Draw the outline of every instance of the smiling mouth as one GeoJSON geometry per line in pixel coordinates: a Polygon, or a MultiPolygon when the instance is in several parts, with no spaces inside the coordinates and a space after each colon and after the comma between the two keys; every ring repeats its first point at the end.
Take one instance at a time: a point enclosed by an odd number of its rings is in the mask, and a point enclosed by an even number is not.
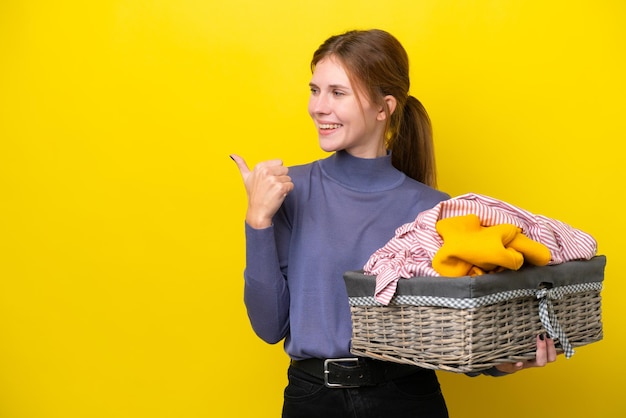
{"type": "Polygon", "coordinates": [[[328,130],[337,129],[341,127],[343,125],[339,124],[320,124],[319,127],[322,130],[328,130]]]}

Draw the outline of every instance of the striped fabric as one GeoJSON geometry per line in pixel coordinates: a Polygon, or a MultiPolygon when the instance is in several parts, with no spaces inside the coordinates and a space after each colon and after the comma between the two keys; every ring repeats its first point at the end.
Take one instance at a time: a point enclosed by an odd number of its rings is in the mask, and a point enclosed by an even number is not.
{"type": "Polygon", "coordinates": [[[551,252],[550,265],[558,264],[577,259],[588,260],[597,254],[597,243],[593,237],[560,221],[540,215],[536,215],[507,203],[484,195],[469,193],[441,202],[431,209],[421,212],[413,222],[402,225],[395,231],[395,235],[388,243],[373,254],[363,268],[366,274],[377,276],[375,297],[378,302],[387,305],[395,293],[398,279],[422,276],[440,276],[432,267],[432,259],[444,242],[435,229],[438,220],[462,215],[475,214],[480,218],[482,226],[486,227],[501,224],[512,224],[518,226],[527,237],[545,245],[551,252]]]}

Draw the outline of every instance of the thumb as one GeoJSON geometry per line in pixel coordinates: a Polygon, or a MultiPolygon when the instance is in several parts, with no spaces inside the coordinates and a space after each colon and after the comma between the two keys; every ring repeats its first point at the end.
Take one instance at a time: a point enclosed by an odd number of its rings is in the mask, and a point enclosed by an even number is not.
{"type": "Polygon", "coordinates": [[[248,166],[243,158],[235,154],[231,154],[230,157],[236,164],[243,178],[245,179],[250,172],[250,170],[248,166]]]}

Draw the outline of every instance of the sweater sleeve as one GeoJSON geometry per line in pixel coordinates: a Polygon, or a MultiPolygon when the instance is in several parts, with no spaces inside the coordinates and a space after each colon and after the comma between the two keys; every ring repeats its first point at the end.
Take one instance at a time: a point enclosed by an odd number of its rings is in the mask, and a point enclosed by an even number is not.
{"type": "Polygon", "coordinates": [[[275,229],[273,225],[263,229],[255,229],[246,224],[245,228],[246,236],[246,268],[244,274],[245,283],[244,290],[244,300],[252,328],[259,337],[267,343],[274,344],[280,341],[286,336],[289,325],[289,310],[290,298],[286,278],[286,266],[281,270],[279,253],[275,237],[275,229]]]}

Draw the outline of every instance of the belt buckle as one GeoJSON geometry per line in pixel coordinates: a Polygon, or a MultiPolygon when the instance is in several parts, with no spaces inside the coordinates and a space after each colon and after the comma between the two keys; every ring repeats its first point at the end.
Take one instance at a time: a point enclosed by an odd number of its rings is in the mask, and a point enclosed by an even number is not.
{"type": "Polygon", "coordinates": [[[346,363],[357,363],[358,365],[359,359],[357,358],[337,358],[335,359],[326,359],[324,362],[324,383],[326,387],[331,388],[356,388],[360,386],[356,385],[350,385],[338,383],[333,383],[329,381],[330,373],[329,367],[331,364],[346,363]]]}

